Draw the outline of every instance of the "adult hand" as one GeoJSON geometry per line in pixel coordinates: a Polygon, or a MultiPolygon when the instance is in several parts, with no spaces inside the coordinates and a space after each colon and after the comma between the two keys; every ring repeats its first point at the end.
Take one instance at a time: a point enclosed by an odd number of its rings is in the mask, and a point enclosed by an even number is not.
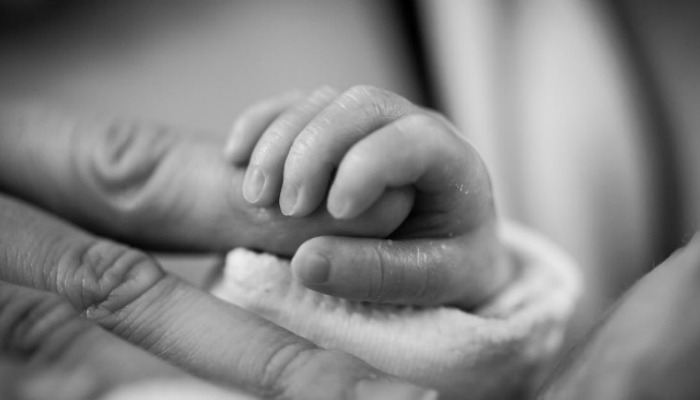
{"type": "Polygon", "coordinates": [[[452,304],[469,309],[484,303],[508,282],[510,269],[497,234],[496,217],[489,178],[484,164],[476,151],[444,117],[413,104],[396,94],[369,86],[358,86],[341,93],[324,87],[309,95],[289,94],[261,102],[242,114],[234,126],[227,148],[227,156],[234,165],[248,165],[243,192],[247,201],[264,209],[280,207],[285,214],[305,219],[327,200],[326,209],[339,221],[355,221],[398,189],[415,190],[415,202],[409,216],[388,238],[350,238],[337,235],[312,238],[302,245],[291,262],[295,276],[309,288],[336,296],[365,301],[420,305],[452,304]]]}
{"type": "Polygon", "coordinates": [[[356,221],[338,221],[322,210],[304,221],[285,217],[277,208],[260,209],[245,202],[240,194],[244,169],[228,167],[222,157],[223,137],[211,134],[187,132],[157,125],[118,119],[78,118],[42,107],[0,105],[0,190],[28,201],[100,234],[152,249],[226,251],[235,246],[243,246],[290,256],[302,242],[312,237],[329,233],[351,236],[386,236],[398,226],[410,209],[410,197],[396,190],[356,221]]]}
{"type": "MultiPolygon", "coordinates": [[[[7,397],[32,398],[34,389],[66,398],[90,398],[124,382],[152,377],[199,378],[266,397],[294,399],[360,398],[417,399],[431,394],[417,387],[397,381],[350,356],[321,349],[261,319],[229,305],[164,272],[156,262],[141,251],[98,236],[13,197],[0,194],[0,352],[3,356],[0,375],[7,397]],[[19,367],[25,379],[15,379],[19,367]],[[82,379],[86,371],[95,379],[82,379]],[[49,376],[39,385],[35,379],[49,376]]],[[[76,120],[39,109],[25,111],[5,107],[0,114],[0,185],[6,193],[26,199],[92,230],[151,247],[190,250],[220,249],[261,242],[264,250],[291,253],[302,240],[330,230],[356,235],[377,235],[402,219],[409,202],[399,193],[367,214],[368,221],[339,222],[320,212],[309,221],[293,221],[272,210],[261,211],[244,204],[237,189],[242,174],[218,159],[220,141],[176,135],[164,128],[76,120]]]]}

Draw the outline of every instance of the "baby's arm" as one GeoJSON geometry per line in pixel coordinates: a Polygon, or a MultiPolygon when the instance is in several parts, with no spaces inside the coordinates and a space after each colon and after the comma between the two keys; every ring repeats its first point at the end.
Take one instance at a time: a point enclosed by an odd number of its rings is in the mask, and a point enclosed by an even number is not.
{"type": "Polygon", "coordinates": [[[307,286],[326,293],[363,300],[416,304],[456,304],[466,307],[477,306],[506,283],[509,270],[496,234],[496,219],[488,174],[477,152],[442,116],[414,105],[396,94],[376,88],[360,86],[339,94],[331,89],[323,88],[306,97],[298,94],[284,96],[265,103],[244,114],[233,129],[227,153],[232,162],[250,164],[242,188],[245,199],[258,206],[272,206],[278,199],[282,212],[293,217],[307,216],[319,207],[327,196],[326,207],[336,219],[351,219],[361,214],[391,189],[416,193],[412,213],[391,236],[393,241],[325,237],[313,239],[301,246],[293,261],[293,272],[307,286]]]}

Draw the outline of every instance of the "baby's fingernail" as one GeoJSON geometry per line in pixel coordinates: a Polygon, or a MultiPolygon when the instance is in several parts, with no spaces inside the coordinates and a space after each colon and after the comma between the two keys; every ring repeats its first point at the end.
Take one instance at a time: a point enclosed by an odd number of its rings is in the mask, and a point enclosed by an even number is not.
{"type": "Polygon", "coordinates": [[[264,173],[259,167],[254,167],[247,171],[243,186],[243,195],[244,199],[250,203],[255,203],[259,200],[262,195],[263,190],[265,186],[266,181],[266,177],[264,173]]]}
{"type": "Polygon", "coordinates": [[[352,209],[352,205],[349,199],[345,198],[340,200],[328,202],[328,211],[334,218],[339,219],[349,219],[352,215],[351,216],[352,209]]]}
{"type": "Polygon", "coordinates": [[[358,383],[355,390],[356,400],[438,400],[438,393],[433,390],[429,390],[413,385],[406,383],[394,382],[382,380],[365,380],[358,383]]]}
{"type": "Polygon", "coordinates": [[[322,284],[327,282],[330,274],[330,264],[327,258],[317,253],[297,255],[292,262],[294,272],[298,279],[306,283],[315,284],[322,284]]]}
{"type": "Polygon", "coordinates": [[[281,192],[280,199],[280,206],[281,212],[285,215],[289,216],[294,215],[296,210],[296,206],[298,199],[298,188],[294,185],[288,184],[284,184],[281,192]]]}

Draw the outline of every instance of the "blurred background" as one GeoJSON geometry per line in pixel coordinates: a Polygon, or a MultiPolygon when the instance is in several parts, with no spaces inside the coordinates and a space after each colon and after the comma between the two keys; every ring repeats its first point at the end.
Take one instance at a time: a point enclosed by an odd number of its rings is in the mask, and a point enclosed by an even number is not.
{"type": "MultiPolygon", "coordinates": [[[[342,89],[360,83],[391,89],[415,102],[438,109],[455,122],[483,154],[492,173],[501,215],[540,230],[576,257],[585,272],[586,292],[572,330],[572,337],[584,330],[632,283],[684,242],[700,222],[700,136],[694,132],[700,125],[700,54],[694,41],[700,32],[700,7],[692,1],[614,0],[326,0],[234,1],[212,0],[62,0],[0,0],[0,95],[15,98],[51,102],[81,110],[138,118],[206,131],[225,132],[241,110],[252,102],[291,89],[311,89],[328,84],[342,89]]],[[[214,263],[211,257],[160,256],[168,269],[198,283],[214,263]]]]}

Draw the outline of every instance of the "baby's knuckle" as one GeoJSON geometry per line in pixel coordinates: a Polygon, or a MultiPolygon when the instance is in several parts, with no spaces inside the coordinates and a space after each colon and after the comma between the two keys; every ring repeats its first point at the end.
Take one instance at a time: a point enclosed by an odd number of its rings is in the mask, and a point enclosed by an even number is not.
{"type": "Polygon", "coordinates": [[[336,89],[328,85],[323,85],[312,92],[308,99],[318,100],[321,99],[326,99],[330,97],[337,96],[338,92],[336,89]]]}
{"type": "Polygon", "coordinates": [[[311,159],[310,154],[318,153],[321,146],[321,132],[323,131],[323,127],[326,123],[326,119],[321,119],[314,124],[307,127],[302,135],[298,136],[291,147],[287,159],[288,165],[296,167],[301,164],[311,159]]]}
{"type": "Polygon", "coordinates": [[[266,166],[271,164],[279,158],[278,152],[282,142],[285,138],[285,132],[286,126],[292,125],[290,123],[281,121],[276,125],[274,129],[270,129],[264,133],[264,134],[256,145],[251,159],[250,164],[254,166],[266,166]]]}
{"type": "Polygon", "coordinates": [[[382,90],[378,88],[370,85],[362,84],[358,84],[360,85],[355,85],[349,88],[345,93],[346,96],[353,98],[359,99],[370,98],[382,90]]]}
{"type": "MultiPolygon", "coordinates": [[[[428,134],[434,134],[444,131],[442,124],[435,118],[432,115],[424,113],[413,113],[406,116],[400,121],[399,126],[401,128],[411,128],[410,130],[425,132],[428,134]]],[[[403,129],[401,130],[408,133],[409,129],[403,129]]]]}
{"type": "Polygon", "coordinates": [[[358,145],[350,149],[343,158],[342,163],[344,168],[351,171],[356,170],[371,161],[367,153],[367,147],[365,146],[358,145]]]}

